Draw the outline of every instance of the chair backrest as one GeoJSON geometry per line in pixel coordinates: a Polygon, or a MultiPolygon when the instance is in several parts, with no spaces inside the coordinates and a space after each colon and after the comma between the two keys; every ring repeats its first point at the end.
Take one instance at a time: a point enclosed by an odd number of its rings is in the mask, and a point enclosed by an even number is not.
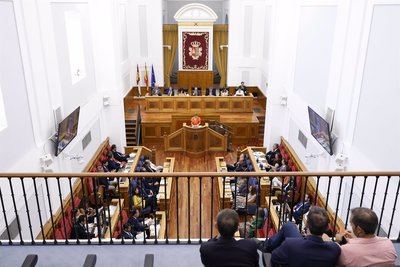
{"type": "Polygon", "coordinates": [[[96,264],[97,259],[97,255],[93,254],[88,254],[86,257],[85,261],[83,265],[83,267],[94,267],[96,264]]]}
{"type": "Polygon", "coordinates": [[[20,266],[23,267],[32,267],[36,266],[36,265],[38,261],[38,255],[34,254],[30,254],[28,255],[27,255],[22,265],[20,266]]]}
{"type": "Polygon", "coordinates": [[[144,267],[153,267],[154,265],[154,254],[146,254],[145,257],[144,263],[144,267]]]}

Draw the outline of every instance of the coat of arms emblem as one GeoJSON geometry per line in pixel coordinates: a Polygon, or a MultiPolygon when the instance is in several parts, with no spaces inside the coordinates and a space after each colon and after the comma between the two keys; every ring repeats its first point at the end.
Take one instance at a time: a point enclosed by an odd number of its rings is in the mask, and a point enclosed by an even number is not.
{"type": "Polygon", "coordinates": [[[189,56],[191,56],[193,60],[197,60],[202,56],[202,52],[203,48],[201,47],[201,43],[197,41],[194,41],[190,43],[191,46],[189,48],[189,56]]]}

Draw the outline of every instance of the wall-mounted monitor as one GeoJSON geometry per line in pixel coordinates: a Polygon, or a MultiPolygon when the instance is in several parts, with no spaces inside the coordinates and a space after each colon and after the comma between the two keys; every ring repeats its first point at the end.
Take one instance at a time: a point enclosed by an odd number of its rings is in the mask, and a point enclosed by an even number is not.
{"type": "Polygon", "coordinates": [[[80,107],[78,107],[58,125],[58,130],[56,142],[55,156],[58,156],[72,140],[76,137],[78,129],[79,115],[80,111],[80,107]]]}
{"type": "Polygon", "coordinates": [[[333,155],[332,144],[332,139],[331,137],[329,123],[320,116],[312,109],[308,106],[308,110],[310,126],[312,136],[316,139],[327,152],[331,155],[333,155]]]}

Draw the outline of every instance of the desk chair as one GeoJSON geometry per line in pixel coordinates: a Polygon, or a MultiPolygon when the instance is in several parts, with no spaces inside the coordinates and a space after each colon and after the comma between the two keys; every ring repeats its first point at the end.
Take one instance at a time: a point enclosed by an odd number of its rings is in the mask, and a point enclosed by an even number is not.
{"type": "Polygon", "coordinates": [[[34,254],[31,254],[27,255],[22,265],[20,266],[23,267],[32,267],[36,266],[38,259],[38,255],[34,254]]]}
{"type": "Polygon", "coordinates": [[[97,259],[97,255],[93,254],[88,254],[86,257],[83,267],[94,267],[96,264],[97,259]]]}
{"type": "Polygon", "coordinates": [[[145,257],[144,263],[144,267],[153,267],[154,263],[154,254],[146,254],[145,257]]]}

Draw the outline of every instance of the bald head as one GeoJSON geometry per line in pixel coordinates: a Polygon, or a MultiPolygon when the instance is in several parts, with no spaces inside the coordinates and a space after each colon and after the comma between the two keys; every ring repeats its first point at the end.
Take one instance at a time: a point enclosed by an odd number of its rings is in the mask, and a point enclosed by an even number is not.
{"type": "Polygon", "coordinates": [[[231,209],[224,209],[218,213],[217,218],[217,227],[219,232],[221,236],[225,238],[229,238],[233,237],[238,228],[239,222],[239,217],[236,211],[231,209]]]}
{"type": "MultiPolygon", "coordinates": [[[[358,207],[360,208],[355,208],[351,210],[351,222],[355,228],[357,227],[361,228],[364,232],[364,234],[369,235],[374,234],[377,228],[378,224],[378,218],[375,212],[372,210],[368,208],[358,207]]],[[[353,230],[353,232],[357,232],[354,229],[353,230]]]]}

